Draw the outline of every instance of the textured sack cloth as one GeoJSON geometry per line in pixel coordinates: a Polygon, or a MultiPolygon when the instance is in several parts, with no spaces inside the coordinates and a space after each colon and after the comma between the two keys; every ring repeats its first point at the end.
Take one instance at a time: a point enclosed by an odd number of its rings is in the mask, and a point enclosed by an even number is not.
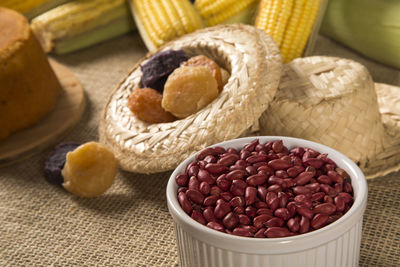
{"type": "Polygon", "coordinates": [[[318,142],[334,148],[346,155],[358,164],[368,178],[384,175],[400,169],[400,88],[384,84],[374,83],[368,71],[363,65],[351,60],[339,58],[314,56],[316,57],[299,58],[284,66],[284,71],[277,94],[267,110],[260,118],[260,135],[282,135],[302,138],[318,142]]]}

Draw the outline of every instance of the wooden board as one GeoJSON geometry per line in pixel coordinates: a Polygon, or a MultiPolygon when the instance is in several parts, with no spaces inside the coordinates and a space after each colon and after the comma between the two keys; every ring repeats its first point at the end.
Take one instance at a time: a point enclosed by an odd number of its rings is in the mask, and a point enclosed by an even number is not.
{"type": "Polygon", "coordinates": [[[67,130],[71,129],[80,119],[84,111],[85,103],[84,91],[80,83],[73,73],[68,68],[53,60],[49,60],[51,65],[57,76],[62,86],[63,90],[57,101],[55,108],[38,123],[33,126],[17,132],[6,139],[0,142],[0,166],[15,162],[23,159],[33,154],[41,151],[61,138],[67,130]]]}

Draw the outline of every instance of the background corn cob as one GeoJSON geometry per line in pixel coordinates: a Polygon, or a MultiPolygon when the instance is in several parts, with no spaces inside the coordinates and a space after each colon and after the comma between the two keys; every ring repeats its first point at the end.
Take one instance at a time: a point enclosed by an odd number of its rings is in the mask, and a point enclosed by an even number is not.
{"type": "Polygon", "coordinates": [[[239,0],[241,1],[233,0],[197,0],[193,3],[208,26],[211,26],[222,23],[244,23],[248,24],[252,23],[252,19],[255,13],[256,7],[259,0],[239,0]]]}
{"type": "Polygon", "coordinates": [[[55,7],[64,3],[68,1],[69,0],[1,0],[0,5],[17,11],[24,14],[28,19],[30,19],[55,7]]]}
{"type": "Polygon", "coordinates": [[[77,50],[120,35],[133,30],[135,26],[127,4],[124,0],[75,0],[59,6],[33,19],[31,23],[31,28],[38,38],[46,52],[53,52],[57,54],[62,54],[77,50]]]}
{"type": "Polygon", "coordinates": [[[143,40],[148,49],[152,51],[163,44],[186,33],[192,32],[204,26],[201,18],[191,3],[187,0],[129,0],[136,24],[143,40]]]}
{"type": "Polygon", "coordinates": [[[342,43],[368,57],[380,62],[400,69],[400,1],[396,0],[330,0],[326,12],[321,28],[322,34],[326,35],[342,43]]]}
{"type": "Polygon", "coordinates": [[[319,13],[321,18],[322,16],[324,5],[322,4],[324,0],[261,0],[259,4],[255,21],[255,26],[262,29],[270,35],[278,45],[281,50],[283,62],[285,63],[289,62],[295,58],[302,56],[306,45],[309,40],[310,34],[312,30],[317,31],[316,25],[319,25],[317,17],[319,13]]]}

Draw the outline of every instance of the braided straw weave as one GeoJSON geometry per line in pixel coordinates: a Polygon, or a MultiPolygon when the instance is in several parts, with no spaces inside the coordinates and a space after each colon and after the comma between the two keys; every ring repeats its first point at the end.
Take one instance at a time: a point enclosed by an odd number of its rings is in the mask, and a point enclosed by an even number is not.
{"type": "Polygon", "coordinates": [[[175,168],[180,162],[191,154],[211,144],[238,137],[256,122],[268,106],[277,90],[281,74],[281,59],[279,49],[268,35],[252,26],[238,25],[220,25],[214,27],[201,30],[171,42],[162,47],[158,51],[170,49],[182,49],[191,56],[201,54],[205,55],[213,59],[230,73],[230,77],[223,90],[213,102],[198,112],[184,119],[169,123],[149,124],[137,119],[127,107],[127,99],[134,88],[138,87],[141,76],[140,64],[144,63],[154,52],[138,63],[131,72],[112,93],[105,107],[99,128],[100,141],[112,149],[120,163],[122,169],[134,172],[145,173],[161,172],[175,168]]]}
{"type": "Polygon", "coordinates": [[[276,96],[265,113],[260,117],[260,135],[283,135],[304,138],[330,146],[345,154],[358,164],[368,178],[384,175],[390,172],[400,169],[400,99],[395,93],[397,89],[397,95],[400,89],[386,85],[380,84],[375,85],[366,68],[360,64],[350,60],[330,57],[316,57],[299,58],[284,66],[284,72],[276,96]]]}

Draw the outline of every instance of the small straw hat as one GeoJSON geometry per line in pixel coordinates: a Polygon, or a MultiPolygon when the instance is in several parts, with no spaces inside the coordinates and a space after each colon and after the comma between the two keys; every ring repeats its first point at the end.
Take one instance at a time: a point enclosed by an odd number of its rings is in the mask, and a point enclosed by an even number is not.
{"type": "Polygon", "coordinates": [[[327,57],[316,56],[312,57],[299,58],[284,66],[283,75],[277,92],[272,102],[260,118],[260,135],[282,135],[302,138],[318,142],[334,148],[346,155],[358,164],[368,178],[382,176],[400,169],[400,88],[384,84],[374,83],[367,69],[359,63],[346,59],[327,57]]]}
{"type": "Polygon", "coordinates": [[[134,172],[145,173],[159,172],[173,169],[182,161],[193,153],[212,144],[241,136],[253,125],[257,125],[259,117],[267,108],[277,90],[282,70],[281,58],[279,49],[270,37],[262,31],[247,25],[219,25],[189,34],[167,44],[140,61],[111,94],[106,104],[99,126],[99,140],[111,148],[119,162],[122,169],[134,172]],[[203,54],[213,59],[222,67],[230,73],[229,80],[217,98],[207,106],[186,118],[169,123],[160,123],[152,124],[146,123],[136,118],[127,107],[127,100],[133,89],[138,88],[142,73],[139,66],[155,53],[168,49],[183,49],[188,55],[196,55],[203,54]]]}

